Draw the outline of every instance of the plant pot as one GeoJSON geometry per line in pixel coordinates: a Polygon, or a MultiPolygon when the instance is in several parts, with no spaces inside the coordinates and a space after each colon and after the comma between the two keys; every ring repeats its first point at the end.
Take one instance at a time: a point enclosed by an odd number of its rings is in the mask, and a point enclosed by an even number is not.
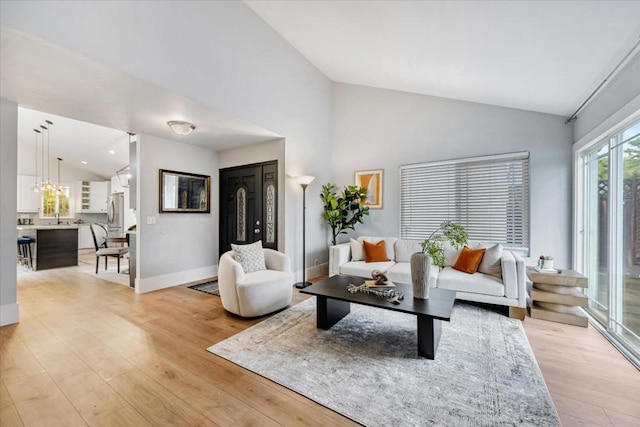
{"type": "Polygon", "coordinates": [[[433,266],[431,258],[426,254],[422,252],[417,252],[412,254],[410,260],[413,297],[417,299],[428,299],[429,289],[429,285],[428,281],[430,270],[433,266]]]}

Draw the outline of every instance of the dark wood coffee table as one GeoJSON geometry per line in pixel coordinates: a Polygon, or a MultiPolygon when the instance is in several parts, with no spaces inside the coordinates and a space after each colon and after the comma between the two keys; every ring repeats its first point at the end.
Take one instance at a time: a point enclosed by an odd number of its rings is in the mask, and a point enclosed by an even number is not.
{"type": "Polygon", "coordinates": [[[401,284],[396,283],[396,289],[404,294],[404,298],[399,305],[388,302],[386,298],[368,294],[359,293],[351,294],[346,289],[349,284],[360,285],[366,280],[360,277],[344,275],[337,275],[301,290],[302,293],[316,296],[317,313],[317,327],[324,330],[328,330],[350,312],[350,304],[354,303],[417,315],[417,339],[418,355],[430,359],[434,359],[441,333],[441,321],[450,321],[456,293],[455,291],[434,288],[430,289],[429,298],[425,300],[413,298],[411,285],[401,284]]]}

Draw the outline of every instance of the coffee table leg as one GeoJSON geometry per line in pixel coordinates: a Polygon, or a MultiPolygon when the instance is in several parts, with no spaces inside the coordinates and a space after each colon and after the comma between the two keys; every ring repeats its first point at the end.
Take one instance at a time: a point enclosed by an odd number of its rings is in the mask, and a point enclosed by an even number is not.
{"type": "Polygon", "coordinates": [[[317,304],[317,328],[328,330],[345,316],[350,313],[350,303],[321,296],[316,296],[317,304]]]}
{"type": "Polygon", "coordinates": [[[433,360],[435,357],[436,350],[441,336],[441,321],[437,319],[433,319],[432,317],[417,315],[418,355],[433,360]]]}

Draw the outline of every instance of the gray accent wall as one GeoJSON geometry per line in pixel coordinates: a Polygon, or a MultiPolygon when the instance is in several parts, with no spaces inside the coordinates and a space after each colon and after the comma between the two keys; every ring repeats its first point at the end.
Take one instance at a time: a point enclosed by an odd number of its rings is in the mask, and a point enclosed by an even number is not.
{"type": "Polygon", "coordinates": [[[354,171],[384,168],[383,209],[371,211],[370,217],[350,235],[399,236],[399,169],[401,165],[523,151],[530,151],[530,174],[531,214],[530,231],[531,263],[541,254],[554,255],[558,267],[569,266],[571,259],[571,219],[572,125],[564,125],[565,117],[454,100],[353,85],[334,83],[333,88],[333,135],[331,164],[333,179],[340,187],[354,183],[354,171]]]}

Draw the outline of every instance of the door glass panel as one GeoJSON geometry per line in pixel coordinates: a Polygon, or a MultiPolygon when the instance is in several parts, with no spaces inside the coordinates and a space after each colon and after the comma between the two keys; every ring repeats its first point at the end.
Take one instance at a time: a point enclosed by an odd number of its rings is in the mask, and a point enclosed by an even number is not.
{"type": "Polygon", "coordinates": [[[275,192],[275,187],[273,183],[269,183],[266,187],[266,199],[265,203],[266,207],[266,234],[265,239],[267,243],[275,243],[275,199],[276,201],[275,192]]]}
{"type": "Polygon", "coordinates": [[[622,278],[622,285],[618,292],[618,318],[616,323],[620,325],[616,331],[637,348],[640,348],[640,193],[640,122],[633,127],[627,129],[622,135],[628,139],[619,148],[622,152],[622,197],[617,198],[622,205],[621,226],[622,243],[620,247],[622,254],[618,258],[620,271],[622,278]]]}
{"type": "Polygon", "coordinates": [[[589,283],[588,291],[589,303],[589,310],[606,325],[609,314],[609,284],[608,239],[609,185],[609,144],[607,143],[586,155],[585,170],[586,185],[585,190],[586,216],[585,239],[585,268],[589,283]]]}
{"type": "Polygon", "coordinates": [[[246,209],[247,203],[247,193],[245,187],[239,187],[236,192],[236,208],[237,216],[236,233],[236,241],[246,241],[247,213],[246,209]]]}

